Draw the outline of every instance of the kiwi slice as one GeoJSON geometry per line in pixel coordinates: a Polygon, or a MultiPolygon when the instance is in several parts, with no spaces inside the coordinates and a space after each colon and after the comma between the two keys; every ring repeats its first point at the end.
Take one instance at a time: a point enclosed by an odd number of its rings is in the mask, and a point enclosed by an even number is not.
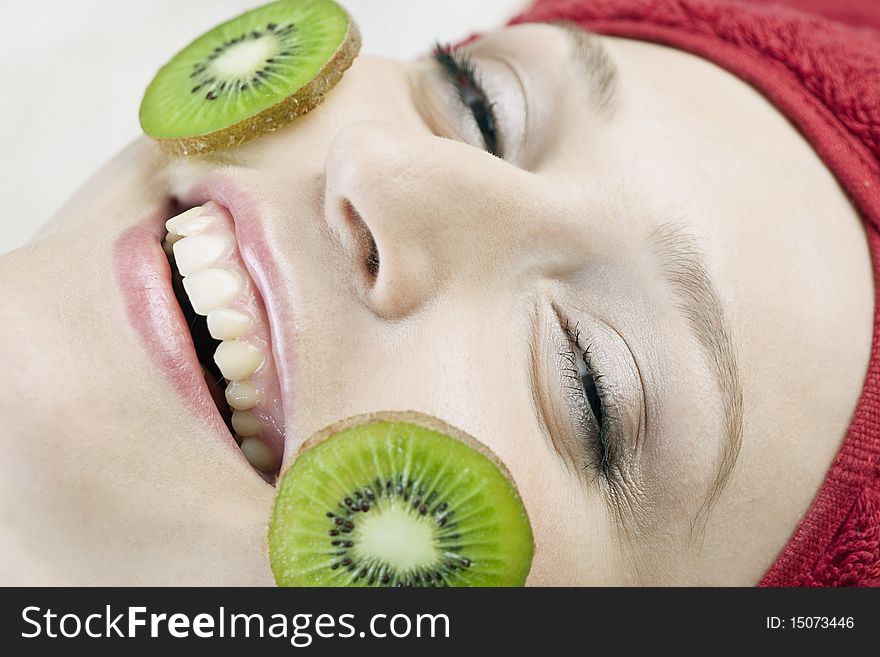
{"type": "Polygon", "coordinates": [[[164,150],[177,155],[198,154],[231,147],[288,124],[296,117],[314,108],[340,79],[360,50],[360,38],[357,26],[345,10],[332,0],[280,0],[256,8],[218,26],[199,37],[176,55],[160,69],[146,90],[140,109],[140,122],[145,133],[156,140],[164,150]]]}
{"type": "Polygon", "coordinates": [[[269,529],[270,561],[279,586],[523,586],[532,564],[533,538],[527,514],[509,474],[496,456],[474,438],[432,416],[411,412],[384,412],[351,417],[320,431],[303,445],[297,458],[281,479],[269,529]]]}

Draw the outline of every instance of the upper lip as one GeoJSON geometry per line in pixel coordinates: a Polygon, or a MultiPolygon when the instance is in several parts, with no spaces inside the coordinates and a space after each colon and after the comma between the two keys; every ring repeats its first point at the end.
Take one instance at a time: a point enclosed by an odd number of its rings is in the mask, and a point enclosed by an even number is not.
{"type": "Polygon", "coordinates": [[[287,412],[290,407],[291,385],[294,367],[289,355],[290,350],[285,348],[286,343],[293,340],[290,328],[297,324],[281,320],[290,312],[269,281],[280,280],[280,266],[269,246],[266,227],[257,201],[245,190],[227,176],[214,174],[194,181],[178,192],[177,200],[182,209],[202,205],[211,200],[227,209],[232,217],[235,229],[235,237],[242,260],[265,306],[269,334],[272,345],[272,354],[279,379],[285,437],[285,443],[289,442],[292,429],[291,419],[287,412]],[[281,325],[288,327],[283,333],[278,329],[281,325]]]}

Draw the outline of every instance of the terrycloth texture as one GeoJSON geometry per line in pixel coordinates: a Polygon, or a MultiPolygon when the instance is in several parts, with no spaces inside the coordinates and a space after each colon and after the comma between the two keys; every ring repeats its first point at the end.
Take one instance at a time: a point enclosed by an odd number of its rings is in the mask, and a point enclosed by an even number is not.
{"type": "MultiPolygon", "coordinates": [[[[595,32],[656,42],[688,51],[718,64],[757,88],[801,130],[853,200],[864,219],[875,272],[875,289],[880,297],[880,0],[540,0],[510,23],[569,20],[595,32]]],[[[875,297],[875,318],[870,361],[863,391],[844,442],[829,469],[822,486],[796,531],[761,581],[761,586],[795,586],[880,585],[880,305],[875,297]]]]}

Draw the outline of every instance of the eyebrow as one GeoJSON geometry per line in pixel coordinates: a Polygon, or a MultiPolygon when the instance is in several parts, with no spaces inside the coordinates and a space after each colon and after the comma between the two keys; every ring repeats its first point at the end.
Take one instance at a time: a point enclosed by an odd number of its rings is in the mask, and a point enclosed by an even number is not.
{"type": "Polygon", "coordinates": [[[743,412],[742,389],[733,342],[720,298],[705,264],[706,259],[694,236],[679,224],[667,223],[655,227],[648,233],[647,240],[659,260],[664,277],[676,296],[676,306],[686,321],[702,349],[719,388],[724,412],[724,438],[715,478],[701,506],[693,520],[691,528],[692,539],[697,527],[704,528],[710,511],[728,482],[739,453],[742,441],[742,418],[743,412]]]}
{"type": "Polygon", "coordinates": [[[575,65],[583,73],[596,104],[596,109],[601,112],[607,112],[613,109],[617,97],[618,75],[617,69],[601,41],[596,35],[581,28],[570,21],[559,21],[548,23],[562,29],[569,42],[575,65]]]}

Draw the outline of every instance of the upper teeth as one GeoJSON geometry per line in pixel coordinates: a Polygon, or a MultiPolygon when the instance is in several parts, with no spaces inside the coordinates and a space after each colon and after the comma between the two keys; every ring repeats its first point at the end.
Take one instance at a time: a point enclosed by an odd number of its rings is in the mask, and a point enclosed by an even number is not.
{"type": "Polygon", "coordinates": [[[232,340],[240,337],[248,331],[252,326],[253,322],[251,318],[243,313],[227,308],[218,308],[209,312],[207,316],[207,323],[209,331],[212,337],[218,340],[232,340]]]}
{"type": "Polygon", "coordinates": [[[200,206],[196,206],[166,221],[166,230],[171,235],[179,234],[178,227],[192,219],[201,216],[203,212],[203,208],[200,206]]]}
{"type": "Polygon", "coordinates": [[[173,245],[173,250],[178,269],[182,276],[186,276],[212,266],[224,255],[228,252],[230,245],[228,238],[214,235],[203,235],[195,234],[191,236],[182,238],[173,245]]]}
{"type": "Polygon", "coordinates": [[[195,312],[200,315],[206,315],[211,311],[224,306],[235,299],[242,290],[241,281],[235,273],[229,270],[212,268],[194,272],[184,277],[183,284],[195,312]]]}
{"type": "MultiPolygon", "coordinates": [[[[215,217],[208,214],[193,216],[193,217],[184,222],[180,223],[176,226],[176,232],[181,236],[192,236],[203,231],[214,222],[215,217]]],[[[193,208],[197,210],[202,208],[193,208]]]]}
{"type": "Polygon", "coordinates": [[[229,381],[226,393],[227,401],[234,411],[232,421],[235,431],[246,438],[241,442],[242,451],[254,468],[264,472],[274,471],[278,465],[278,458],[258,437],[265,423],[254,412],[261,399],[261,393],[248,379],[262,367],[265,358],[261,349],[247,341],[247,336],[254,326],[254,320],[249,314],[230,307],[246,289],[246,276],[235,259],[230,257],[234,252],[233,227],[209,204],[188,210],[166,222],[168,233],[163,248],[174,260],[183,280],[183,287],[195,312],[206,317],[211,336],[221,341],[214,354],[214,360],[223,376],[229,381]]]}

